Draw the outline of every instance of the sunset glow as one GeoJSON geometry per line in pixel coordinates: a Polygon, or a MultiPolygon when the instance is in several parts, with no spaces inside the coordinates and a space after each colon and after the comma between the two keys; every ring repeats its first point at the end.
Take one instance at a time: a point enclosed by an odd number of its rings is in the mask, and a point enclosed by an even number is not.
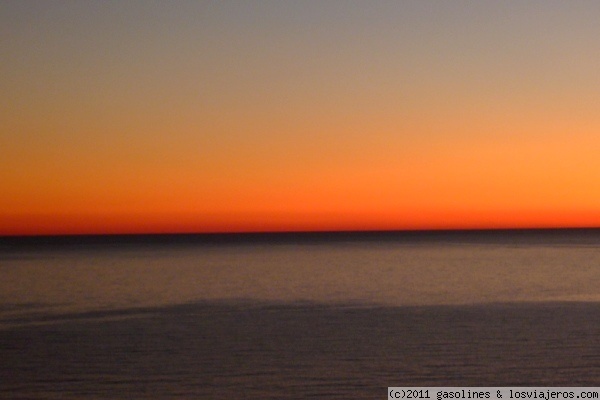
{"type": "Polygon", "coordinates": [[[15,2],[0,3],[3,63],[0,67],[0,235],[118,233],[574,227],[600,227],[600,24],[600,5],[593,2],[316,2],[15,2]]]}

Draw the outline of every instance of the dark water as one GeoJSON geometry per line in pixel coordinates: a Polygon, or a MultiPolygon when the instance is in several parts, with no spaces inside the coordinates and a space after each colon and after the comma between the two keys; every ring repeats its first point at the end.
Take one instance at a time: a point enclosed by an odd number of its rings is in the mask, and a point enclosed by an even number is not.
{"type": "Polygon", "coordinates": [[[493,240],[366,241],[362,240],[281,243],[119,244],[68,247],[5,247],[0,261],[0,397],[8,399],[152,399],[299,398],[363,399],[386,398],[387,386],[600,386],[600,245],[590,233],[578,241],[569,236],[561,240],[526,240],[522,236],[493,240]]]}

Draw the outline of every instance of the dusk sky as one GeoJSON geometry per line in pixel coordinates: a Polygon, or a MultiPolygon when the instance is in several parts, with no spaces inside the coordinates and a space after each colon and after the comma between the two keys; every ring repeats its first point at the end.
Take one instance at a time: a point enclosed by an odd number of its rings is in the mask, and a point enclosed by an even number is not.
{"type": "Polygon", "coordinates": [[[4,1],[0,2],[0,92],[0,235],[37,234],[484,228],[600,226],[600,2],[588,1],[197,1],[4,1]]]}

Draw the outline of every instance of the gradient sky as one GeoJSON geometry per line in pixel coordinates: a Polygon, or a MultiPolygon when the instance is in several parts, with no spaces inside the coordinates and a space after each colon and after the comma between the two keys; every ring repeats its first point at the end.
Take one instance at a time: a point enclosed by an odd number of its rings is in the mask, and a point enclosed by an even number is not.
{"type": "Polygon", "coordinates": [[[600,1],[385,1],[200,1],[158,2],[146,1],[4,1],[0,3],[0,92],[0,235],[25,234],[249,231],[296,230],[470,228],[600,226],[600,1]]]}

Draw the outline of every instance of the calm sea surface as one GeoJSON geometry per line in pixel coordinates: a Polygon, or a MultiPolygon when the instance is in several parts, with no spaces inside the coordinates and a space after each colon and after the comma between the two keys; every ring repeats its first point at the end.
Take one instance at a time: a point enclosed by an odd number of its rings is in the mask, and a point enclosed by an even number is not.
{"type": "Polygon", "coordinates": [[[387,386],[600,386],[600,234],[596,231],[555,231],[548,233],[505,232],[501,233],[379,236],[359,235],[344,237],[329,236],[212,241],[174,238],[125,240],[68,240],[58,243],[20,243],[15,240],[0,242],[0,398],[13,399],[321,399],[384,399],[387,386]]]}

